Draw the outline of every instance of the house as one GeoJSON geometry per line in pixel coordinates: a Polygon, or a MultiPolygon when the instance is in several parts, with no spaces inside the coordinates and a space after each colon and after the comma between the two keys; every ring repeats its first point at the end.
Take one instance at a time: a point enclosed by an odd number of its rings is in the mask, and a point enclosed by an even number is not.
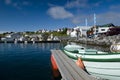
{"type": "Polygon", "coordinates": [[[68,30],[67,28],[67,35],[70,35],[73,30],[69,28],[68,30]]]}
{"type": "Polygon", "coordinates": [[[70,37],[77,37],[77,32],[78,31],[74,30],[70,33],[70,37]]]}
{"type": "Polygon", "coordinates": [[[109,29],[106,33],[107,36],[111,36],[120,34],[120,26],[115,26],[117,27],[109,28],[109,29]]]}
{"type": "Polygon", "coordinates": [[[4,38],[1,38],[2,41],[11,41],[18,40],[22,35],[22,33],[18,32],[16,33],[7,34],[4,38]]]}
{"type": "Polygon", "coordinates": [[[116,27],[114,25],[110,23],[111,24],[100,25],[94,26],[90,28],[87,32],[87,36],[90,37],[95,37],[103,35],[105,35],[107,31],[111,28],[116,27]]]}
{"type": "Polygon", "coordinates": [[[54,36],[53,40],[55,41],[59,41],[60,39],[56,36],[54,36]]]}
{"type": "Polygon", "coordinates": [[[42,33],[45,33],[47,31],[44,29],[43,28],[42,33]]]}
{"type": "Polygon", "coordinates": [[[49,41],[53,40],[54,37],[52,33],[49,37],[48,35],[47,41],[49,41]]]}
{"type": "Polygon", "coordinates": [[[89,26],[85,27],[87,26],[78,26],[72,29],[67,29],[67,35],[70,35],[72,37],[82,37],[83,35],[86,36],[86,34],[87,30],[91,27],[89,26]]]}

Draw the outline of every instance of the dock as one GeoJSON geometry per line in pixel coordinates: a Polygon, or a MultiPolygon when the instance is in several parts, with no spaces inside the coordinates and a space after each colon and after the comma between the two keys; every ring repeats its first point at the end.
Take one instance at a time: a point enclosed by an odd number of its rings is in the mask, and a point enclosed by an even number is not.
{"type": "Polygon", "coordinates": [[[82,69],[76,65],[76,64],[73,60],[68,57],[60,50],[51,50],[52,56],[54,59],[58,68],[60,73],[62,77],[62,80],[99,80],[94,77],[90,75],[82,69]]]}

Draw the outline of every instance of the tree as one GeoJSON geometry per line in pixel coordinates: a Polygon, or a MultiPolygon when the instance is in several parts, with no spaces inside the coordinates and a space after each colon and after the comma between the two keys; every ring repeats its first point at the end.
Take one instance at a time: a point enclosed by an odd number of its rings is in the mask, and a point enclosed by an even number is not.
{"type": "Polygon", "coordinates": [[[44,41],[47,41],[49,34],[50,33],[43,33],[42,36],[44,41]]]}

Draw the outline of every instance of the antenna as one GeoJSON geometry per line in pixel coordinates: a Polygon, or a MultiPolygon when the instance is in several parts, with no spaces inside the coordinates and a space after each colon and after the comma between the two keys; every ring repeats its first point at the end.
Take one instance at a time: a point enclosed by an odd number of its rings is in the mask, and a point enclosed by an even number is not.
{"type": "Polygon", "coordinates": [[[96,24],[96,14],[94,12],[94,27],[96,24]]]}
{"type": "Polygon", "coordinates": [[[88,25],[87,18],[86,17],[85,22],[86,28],[88,25]]]}

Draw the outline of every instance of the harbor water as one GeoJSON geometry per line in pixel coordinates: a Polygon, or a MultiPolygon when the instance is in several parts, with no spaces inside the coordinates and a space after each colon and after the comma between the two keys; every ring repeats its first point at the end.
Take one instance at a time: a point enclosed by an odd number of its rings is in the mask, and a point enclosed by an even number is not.
{"type": "Polygon", "coordinates": [[[50,54],[50,49],[55,49],[55,48],[59,49],[62,48],[63,45],[59,43],[46,43],[30,44],[15,44],[13,43],[9,44],[1,43],[0,46],[0,80],[54,80],[53,77],[51,67],[50,57],[51,53],[50,54]]]}
{"type": "MultiPolygon", "coordinates": [[[[59,79],[55,79],[53,76],[52,71],[50,58],[51,54],[50,50],[53,49],[59,49],[63,48],[66,44],[67,43],[62,44],[64,43],[34,43],[36,44],[28,43],[30,44],[19,43],[13,44],[15,43],[1,43],[0,46],[0,80],[61,80],[59,79]]],[[[104,51],[105,48],[98,47],[94,46],[90,46],[81,44],[78,45],[81,45],[85,47],[95,49],[95,48],[100,50],[104,51]]],[[[108,50],[107,48],[106,50],[108,50]]]]}

